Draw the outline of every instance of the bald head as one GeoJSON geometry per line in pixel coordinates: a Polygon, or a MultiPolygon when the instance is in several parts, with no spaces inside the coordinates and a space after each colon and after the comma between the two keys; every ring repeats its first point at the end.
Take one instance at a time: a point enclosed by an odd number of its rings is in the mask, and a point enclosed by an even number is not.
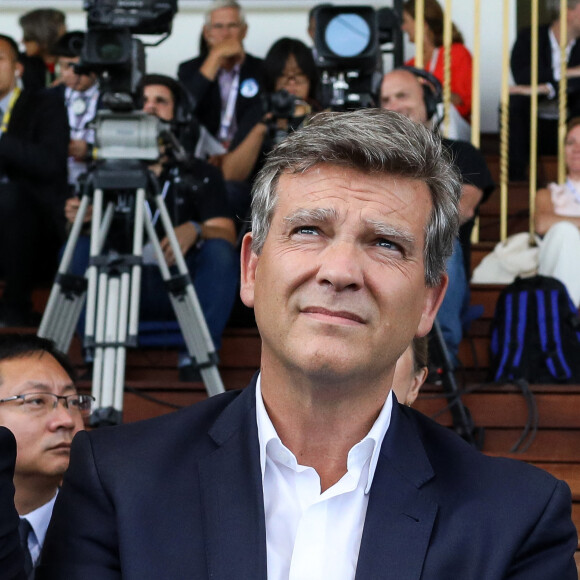
{"type": "Polygon", "coordinates": [[[407,70],[396,69],[384,75],[381,87],[381,108],[394,111],[402,114],[414,121],[423,124],[427,124],[428,120],[424,98],[424,92],[423,87],[419,79],[411,72],[407,70]]]}

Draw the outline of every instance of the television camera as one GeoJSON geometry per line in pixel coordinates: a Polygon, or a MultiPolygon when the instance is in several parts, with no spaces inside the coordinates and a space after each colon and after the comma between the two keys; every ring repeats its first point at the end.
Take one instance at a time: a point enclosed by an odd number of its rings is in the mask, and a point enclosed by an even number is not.
{"type": "Polygon", "coordinates": [[[375,106],[382,70],[381,54],[379,42],[378,20],[375,10],[369,6],[341,6],[323,5],[315,12],[316,24],[314,41],[316,52],[315,62],[321,71],[322,106],[334,110],[342,110],[375,106]]]}
{"type": "Polygon", "coordinates": [[[153,116],[142,112],[142,83],[145,72],[145,45],[132,34],[159,35],[159,40],[146,46],[157,46],[170,35],[173,17],[177,11],[177,0],[84,0],[88,29],[81,55],[80,69],[98,72],[103,109],[98,111],[94,122],[95,134],[94,158],[82,183],[80,206],[69,236],[38,334],[53,339],[60,350],[67,352],[86,299],[86,317],[83,346],[93,362],[92,393],[96,402],[90,421],[93,427],[121,423],[124,391],[126,348],[138,345],[141,270],[143,259],[143,233],[147,233],[189,354],[196,365],[210,395],[225,391],[217,367],[217,356],[164,201],[169,188],[182,186],[179,171],[161,187],[147,166],[160,158],[160,141],[176,161],[182,158],[179,143],[167,125],[153,116]],[[84,277],[74,276],[69,271],[83,225],[92,203],[89,267],[84,277]],[[178,272],[170,269],[164,257],[155,225],[156,219],[172,247],[178,272]]]}
{"type": "Polygon", "coordinates": [[[315,12],[316,25],[314,38],[316,53],[315,62],[321,71],[322,101],[321,106],[339,111],[348,109],[377,106],[383,71],[383,53],[392,52],[394,56],[394,66],[402,65],[402,46],[399,19],[395,10],[385,7],[376,11],[370,6],[342,6],[322,5],[315,12]]]}

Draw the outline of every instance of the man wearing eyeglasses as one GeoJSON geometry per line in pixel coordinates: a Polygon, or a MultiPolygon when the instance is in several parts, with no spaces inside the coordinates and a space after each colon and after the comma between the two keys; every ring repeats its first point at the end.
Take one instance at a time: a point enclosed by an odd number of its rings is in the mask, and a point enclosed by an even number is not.
{"type": "Polygon", "coordinates": [[[74,369],[66,357],[55,349],[51,341],[31,335],[0,334],[0,424],[9,428],[15,436],[17,444],[17,457],[14,475],[15,504],[20,517],[19,531],[24,552],[27,578],[34,578],[34,568],[38,560],[60,483],[69,463],[70,446],[74,435],[83,428],[83,418],[89,414],[92,398],[88,395],[79,395],[74,384],[74,369]]]}

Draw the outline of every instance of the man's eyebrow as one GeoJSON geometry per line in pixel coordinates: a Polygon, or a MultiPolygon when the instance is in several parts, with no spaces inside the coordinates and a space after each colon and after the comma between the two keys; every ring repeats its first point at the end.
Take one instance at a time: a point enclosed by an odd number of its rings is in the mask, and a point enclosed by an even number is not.
{"type": "Polygon", "coordinates": [[[369,227],[374,230],[375,234],[378,236],[388,238],[405,246],[413,246],[416,242],[415,236],[408,231],[385,223],[373,220],[367,220],[366,222],[369,227]]]}
{"type": "MultiPolygon", "coordinates": [[[[52,388],[48,385],[41,381],[29,380],[22,383],[21,387],[28,389],[34,389],[34,391],[28,391],[31,392],[52,392],[52,388]]],[[[62,390],[62,392],[71,391],[73,394],[76,393],[76,386],[72,383],[66,385],[62,390]]]]}
{"type": "Polygon", "coordinates": [[[295,211],[284,219],[285,224],[290,228],[299,225],[305,225],[308,223],[319,223],[332,220],[333,219],[337,219],[338,213],[334,208],[322,208],[308,209],[302,208],[295,211]]]}

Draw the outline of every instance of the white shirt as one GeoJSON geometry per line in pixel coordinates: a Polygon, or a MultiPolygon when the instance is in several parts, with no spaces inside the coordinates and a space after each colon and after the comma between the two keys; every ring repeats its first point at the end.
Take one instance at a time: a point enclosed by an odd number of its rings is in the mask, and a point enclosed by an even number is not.
{"type": "Polygon", "coordinates": [[[354,580],[370,490],[382,442],[390,424],[393,396],[390,392],[376,421],[366,437],[349,451],[347,462],[347,473],[335,484],[321,494],[320,477],[313,468],[299,465],[294,455],[280,440],[265,408],[261,393],[261,377],[258,377],[256,388],[256,403],[266,527],[268,580],[354,580]]]}
{"type": "Polygon", "coordinates": [[[37,565],[45,538],[47,530],[51,517],[57,493],[54,498],[42,506],[23,516],[30,524],[32,528],[32,532],[28,535],[28,547],[32,558],[33,566],[37,565]]]}
{"type": "MultiPolygon", "coordinates": [[[[557,81],[559,81],[561,77],[561,72],[560,68],[561,64],[561,51],[559,43],[550,27],[548,33],[551,46],[552,64],[552,68],[554,79],[557,81]]],[[[566,62],[568,61],[570,53],[577,39],[573,39],[568,42],[565,50],[566,62]]]]}
{"type": "MultiPolygon", "coordinates": [[[[79,140],[83,140],[92,145],[95,140],[95,129],[89,124],[96,116],[98,102],[100,91],[98,83],[96,83],[83,92],[74,90],[69,87],[65,88],[65,103],[67,108],[70,130],[70,139],[79,140]],[[82,112],[75,111],[75,102],[80,102],[84,103],[84,109],[81,108],[82,112]]],[[[72,157],[68,157],[68,183],[72,185],[76,184],[79,176],[87,170],[87,163],[83,161],[79,161],[72,157]]]]}

